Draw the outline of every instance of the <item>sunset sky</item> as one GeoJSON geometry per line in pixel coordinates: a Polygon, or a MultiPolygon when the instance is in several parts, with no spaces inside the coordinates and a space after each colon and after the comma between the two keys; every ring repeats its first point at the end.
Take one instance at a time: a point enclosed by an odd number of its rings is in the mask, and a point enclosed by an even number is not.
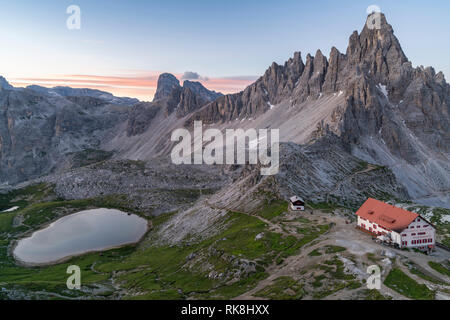
{"type": "Polygon", "coordinates": [[[393,26],[407,56],[416,65],[432,66],[450,76],[450,61],[447,56],[450,51],[450,23],[448,17],[450,10],[450,1],[399,0],[395,1],[362,1],[238,0],[217,1],[213,0],[167,1],[137,0],[58,0],[32,1],[18,0],[10,1],[0,0],[0,36],[2,40],[0,55],[0,74],[16,87],[34,84],[46,86],[66,85],[74,87],[89,87],[111,92],[116,95],[136,97],[142,100],[151,100],[155,91],[157,77],[162,72],[174,73],[180,80],[188,70],[191,79],[200,81],[208,88],[225,93],[240,91],[262,74],[273,61],[281,64],[297,51],[301,51],[304,58],[308,52],[314,54],[318,48],[327,55],[333,45],[344,53],[352,30],[361,30],[365,20],[367,6],[374,4],[379,5],[393,26]],[[74,4],[81,8],[81,30],[67,30],[67,7],[74,4]]]}

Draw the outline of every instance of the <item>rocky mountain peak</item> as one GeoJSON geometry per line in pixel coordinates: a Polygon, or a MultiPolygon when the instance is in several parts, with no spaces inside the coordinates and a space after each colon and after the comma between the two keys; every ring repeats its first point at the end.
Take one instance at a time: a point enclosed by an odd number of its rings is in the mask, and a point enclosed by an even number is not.
{"type": "Polygon", "coordinates": [[[185,80],[183,83],[183,87],[185,90],[187,89],[191,90],[194,94],[201,96],[204,100],[209,101],[207,102],[212,101],[223,95],[221,93],[210,90],[209,90],[200,83],[201,82],[185,80]]]}
{"type": "Polygon", "coordinates": [[[185,80],[182,87],[176,77],[169,73],[165,73],[160,75],[158,82],[158,89],[155,95],[154,101],[150,103],[141,103],[134,105],[129,114],[127,128],[127,136],[134,136],[143,134],[159,116],[159,120],[164,119],[173,114],[180,118],[200,109],[200,108],[222,96],[222,94],[214,91],[209,90],[203,86],[200,82],[185,80]]]}
{"type": "Polygon", "coordinates": [[[7,80],[2,76],[0,76],[0,89],[5,90],[11,90],[13,89],[13,85],[12,87],[7,80]]]}
{"type": "Polygon", "coordinates": [[[173,90],[181,88],[179,80],[173,75],[169,73],[164,73],[159,76],[157,85],[157,89],[154,97],[154,101],[155,101],[169,97],[173,90]]]}
{"type": "Polygon", "coordinates": [[[379,20],[374,13],[367,17],[365,26],[360,34],[356,31],[352,34],[349,40],[349,45],[347,51],[350,65],[358,65],[364,73],[369,74],[373,79],[379,83],[386,84],[397,76],[401,71],[402,65],[408,61],[408,60],[402,49],[400,44],[394,33],[392,26],[388,23],[384,14],[379,14],[379,20]]]}
{"type": "Polygon", "coordinates": [[[182,90],[179,94],[177,93],[178,102],[177,109],[177,117],[183,117],[190,113],[211,102],[222,96],[222,94],[214,91],[209,90],[203,86],[200,82],[194,81],[185,80],[183,84],[182,90]]]}

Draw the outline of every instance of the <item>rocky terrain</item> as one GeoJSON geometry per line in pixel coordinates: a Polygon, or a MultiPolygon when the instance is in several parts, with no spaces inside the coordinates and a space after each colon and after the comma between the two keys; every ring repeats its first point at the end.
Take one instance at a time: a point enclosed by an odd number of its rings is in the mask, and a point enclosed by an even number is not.
{"type": "MultiPolygon", "coordinates": [[[[87,149],[96,149],[116,125],[126,120],[129,107],[121,100],[119,105],[111,102],[110,95],[105,93],[107,100],[100,95],[94,96],[89,95],[67,96],[56,94],[56,91],[43,92],[40,90],[36,91],[32,88],[18,89],[4,86],[0,93],[0,183],[11,185],[47,174],[57,169],[60,162],[64,159],[66,154],[83,151],[87,149]]],[[[77,89],[73,91],[81,95],[77,89]]]]}
{"type": "Polygon", "coordinates": [[[164,73],[160,78],[158,91],[154,103],[139,103],[137,99],[115,97],[110,93],[89,89],[75,89],[67,87],[46,88],[38,86],[30,86],[26,88],[13,88],[3,77],[1,81],[0,102],[0,184],[7,186],[39,177],[54,172],[63,172],[68,169],[79,166],[73,159],[79,158],[90,153],[101,153],[100,146],[115,136],[117,128],[125,124],[127,136],[135,136],[145,131],[152,123],[153,118],[160,113],[165,118],[173,113],[179,117],[197,109],[221,95],[205,88],[198,82],[185,81],[182,87],[174,76],[164,73]],[[173,89],[167,94],[167,86],[173,89]]]}

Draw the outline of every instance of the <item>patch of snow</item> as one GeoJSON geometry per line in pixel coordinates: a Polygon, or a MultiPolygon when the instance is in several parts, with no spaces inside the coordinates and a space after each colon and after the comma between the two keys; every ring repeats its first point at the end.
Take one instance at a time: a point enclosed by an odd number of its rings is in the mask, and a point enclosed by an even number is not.
{"type": "Polygon", "coordinates": [[[387,257],[390,258],[395,258],[396,255],[397,254],[389,250],[384,250],[382,253],[382,255],[387,257]]]}
{"type": "Polygon", "coordinates": [[[341,91],[339,91],[338,97],[340,97],[343,93],[342,89],[341,91]]]}
{"type": "Polygon", "coordinates": [[[379,90],[383,93],[386,98],[388,98],[388,93],[387,88],[384,84],[383,86],[380,82],[380,84],[377,85],[379,86],[377,86],[379,90]]]}
{"type": "Polygon", "coordinates": [[[258,139],[255,139],[249,142],[249,149],[256,149],[258,146],[261,140],[266,139],[266,136],[265,135],[261,135],[258,139]]]}
{"type": "Polygon", "coordinates": [[[271,111],[274,107],[274,105],[273,105],[269,102],[266,103],[269,105],[271,111]]]}
{"type": "Polygon", "coordinates": [[[384,266],[390,266],[392,263],[390,259],[389,258],[385,258],[381,261],[384,266]]]}
{"type": "Polygon", "coordinates": [[[339,256],[339,258],[344,264],[344,272],[355,275],[358,279],[364,279],[367,277],[367,273],[357,267],[354,262],[344,257],[339,256]]]}
{"type": "Polygon", "coordinates": [[[6,210],[2,211],[4,213],[16,211],[16,210],[20,208],[17,206],[15,206],[11,208],[6,210]]]}

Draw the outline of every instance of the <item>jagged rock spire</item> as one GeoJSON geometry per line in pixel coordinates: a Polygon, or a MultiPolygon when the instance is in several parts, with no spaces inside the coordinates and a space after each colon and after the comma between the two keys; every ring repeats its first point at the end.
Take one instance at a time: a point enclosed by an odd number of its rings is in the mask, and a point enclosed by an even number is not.
{"type": "Polygon", "coordinates": [[[348,60],[351,65],[359,65],[363,72],[371,75],[375,81],[385,84],[392,80],[398,75],[403,64],[409,61],[404,53],[391,25],[387,23],[385,15],[381,13],[378,14],[379,20],[378,25],[370,27],[368,23],[375,19],[373,15],[378,13],[374,13],[368,16],[367,21],[360,35],[355,31],[351,36],[349,40],[349,45],[347,51],[348,60]]]}
{"type": "Polygon", "coordinates": [[[181,88],[179,80],[173,75],[169,73],[164,73],[159,76],[158,80],[157,89],[154,97],[154,101],[155,101],[169,97],[169,96],[174,89],[181,88]]]}

